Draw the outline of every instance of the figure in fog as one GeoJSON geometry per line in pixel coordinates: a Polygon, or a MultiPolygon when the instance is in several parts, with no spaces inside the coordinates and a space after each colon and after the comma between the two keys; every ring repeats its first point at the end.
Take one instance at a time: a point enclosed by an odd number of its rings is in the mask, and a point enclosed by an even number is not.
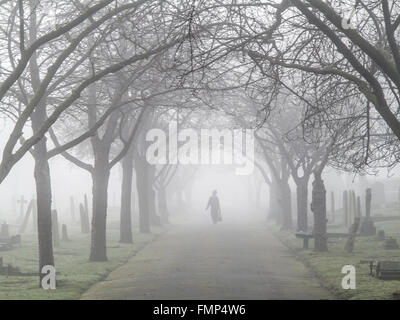
{"type": "Polygon", "coordinates": [[[214,190],[208,201],[208,202],[207,206],[205,210],[211,209],[211,217],[214,224],[222,220],[221,211],[220,206],[219,199],[217,196],[217,190],[214,190]]]}

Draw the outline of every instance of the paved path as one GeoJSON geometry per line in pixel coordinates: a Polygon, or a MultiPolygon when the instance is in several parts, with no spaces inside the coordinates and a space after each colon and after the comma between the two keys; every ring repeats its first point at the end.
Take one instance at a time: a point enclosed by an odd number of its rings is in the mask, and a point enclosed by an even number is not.
{"type": "Polygon", "coordinates": [[[306,269],[301,262],[297,261],[291,254],[273,235],[269,234],[264,223],[260,221],[246,222],[225,218],[222,224],[212,225],[207,216],[200,216],[174,226],[171,230],[143,249],[125,265],[115,270],[103,281],[96,284],[83,295],[82,299],[245,299],[329,299],[333,298],[306,269]]]}

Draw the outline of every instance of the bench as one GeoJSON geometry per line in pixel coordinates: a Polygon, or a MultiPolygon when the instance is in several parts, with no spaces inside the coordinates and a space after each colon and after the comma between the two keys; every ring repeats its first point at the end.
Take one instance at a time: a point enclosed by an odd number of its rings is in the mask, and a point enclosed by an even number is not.
{"type": "Polygon", "coordinates": [[[391,221],[400,220],[400,215],[396,216],[373,216],[369,218],[370,220],[374,222],[378,222],[391,221]]]}
{"type": "Polygon", "coordinates": [[[372,276],[374,275],[374,271],[376,268],[376,264],[375,266],[376,261],[374,260],[362,260],[361,259],[360,264],[369,264],[369,268],[370,270],[369,275],[372,276]]]}
{"type": "Polygon", "coordinates": [[[3,259],[4,258],[0,257],[0,275],[13,276],[39,276],[39,273],[35,272],[21,272],[19,268],[18,267],[14,267],[10,264],[7,264],[5,267],[3,264],[3,259]]]}
{"type": "Polygon", "coordinates": [[[400,261],[378,261],[376,265],[376,276],[378,279],[387,280],[400,280],[400,261]]]}
{"type": "MultiPolygon", "coordinates": [[[[309,247],[309,239],[314,238],[314,237],[313,233],[311,233],[299,231],[300,232],[296,232],[295,235],[298,239],[299,238],[303,239],[303,249],[308,249],[309,247]]],[[[345,238],[349,236],[349,234],[347,233],[327,233],[327,238],[345,238]]]]}
{"type": "Polygon", "coordinates": [[[400,280],[400,261],[386,261],[366,260],[362,260],[361,259],[360,264],[369,264],[370,271],[369,275],[374,276],[379,279],[384,280],[400,280]]]}
{"type": "Polygon", "coordinates": [[[308,249],[309,245],[309,239],[314,237],[312,233],[300,232],[302,231],[294,233],[298,239],[299,238],[303,239],[303,249],[308,249]]]}

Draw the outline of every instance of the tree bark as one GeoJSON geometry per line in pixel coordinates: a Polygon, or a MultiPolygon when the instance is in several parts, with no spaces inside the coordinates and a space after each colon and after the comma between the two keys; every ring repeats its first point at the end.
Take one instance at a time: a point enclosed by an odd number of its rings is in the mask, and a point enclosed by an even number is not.
{"type": "Polygon", "coordinates": [[[314,233],[315,247],[315,251],[323,252],[328,250],[327,243],[327,230],[326,207],[326,190],[320,173],[314,173],[311,210],[313,211],[314,215],[314,233]]]}
{"type": "Polygon", "coordinates": [[[281,212],[282,215],[281,226],[282,229],[285,230],[291,229],[293,225],[292,220],[292,213],[291,196],[291,192],[290,187],[288,181],[282,181],[280,185],[280,198],[279,200],[282,211],[281,212]]]}
{"type": "Polygon", "coordinates": [[[39,265],[40,283],[44,275],[42,275],[41,271],[44,266],[49,265],[54,266],[53,246],[52,235],[51,203],[52,196],[49,164],[47,160],[47,155],[46,138],[43,138],[40,142],[35,145],[34,152],[35,165],[34,170],[35,183],[36,187],[37,207],[38,242],[39,244],[39,265]]]}
{"type": "MultiPolygon", "coordinates": [[[[38,231],[39,253],[39,284],[41,287],[41,281],[44,275],[41,272],[44,266],[49,265],[54,266],[53,246],[52,235],[52,228],[51,205],[52,199],[50,169],[48,163],[47,152],[46,137],[44,136],[38,143],[34,145],[33,155],[35,163],[34,171],[37,199],[37,217],[38,231]]],[[[34,134],[38,132],[42,124],[47,119],[46,108],[46,100],[44,96],[38,104],[31,116],[32,130],[34,134]]],[[[36,52],[32,54],[29,67],[30,67],[31,83],[33,90],[35,93],[39,90],[40,82],[40,74],[38,65],[36,52]]],[[[29,4],[31,12],[29,20],[29,37],[31,42],[35,41],[37,37],[37,28],[36,5],[34,1],[30,1],[29,4]]]]}
{"type": "Polygon", "coordinates": [[[308,226],[308,178],[302,178],[297,184],[297,190],[296,188],[297,194],[297,231],[300,231],[307,232],[308,226]]]}
{"type": "Polygon", "coordinates": [[[108,193],[108,186],[110,171],[106,159],[100,160],[95,158],[95,164],[92,176],[93,184],[92,190],[93,196],[92,203],[93,207],[92,220],[91,238],[90,261],[107,261],[106,234],[107,201],[108,193]]]}
{"type": "Polygon", "coordinates": [[[122,176],[121,199],[120,224],[120,243],[133,243],[131,214],[132,200],[132,190],[133,168],[133,154],[130,150],[123,159],[122,162],[122,176]]]}
{"type": "Polygon", "coordinates": [[[150,220],[149,212],[148,189],[148,173],[146,169],[145,159],[144,159],[139,155],[135,155],[136,180],[136,184],[138,196],[139,216],[139,231],[142,233],[150,233],[150,220]]]}

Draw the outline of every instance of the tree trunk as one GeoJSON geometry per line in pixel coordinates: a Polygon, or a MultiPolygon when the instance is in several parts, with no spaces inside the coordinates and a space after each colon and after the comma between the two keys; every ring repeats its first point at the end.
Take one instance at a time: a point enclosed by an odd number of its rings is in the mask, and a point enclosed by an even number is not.
{"type": "Polygon", "coordinates": [[[92,217],[91,242],[90,256],[89,261],[107,261],[106,234],[107,201],[108,193],[108,185],[110,172],[106,160],[100,161],[95,158],[95,163],[94,170],[92,175],[93,185],[92,191],[93,195],[92,204],[93,208],[92,217]]]}
{"type": "Polygon", "coordinates": [[[300,231],[307,232],[308,226],[308,178],[302,178],[297,185],[297,190],[296,188],[297,194],[297,231],[300,231]]]}
{"type": "MultiPolygon", "coordinates": [[[[33,154],[35,163],[34,171],[37,199],[37,216],[39,251],[39,271],[40,279],[39,284],[41,287],[41,281],[44,275],[41,272],[44,266],[49,265],[54,266],[53,246],[52,235],[51,202],[52,200],[50,169],[48,163],[47,152],[46,137],[45,136],[35,145],[33,154]]],[[[46,100],[44,97],[37,106],[31,116],[32,130],[35,134],[47,118],[46,109],[46,100]]],[[[36,52],[31,57],[29,67],[30,67],[31,83],[34,93],[38,91],[41,82],[36,52]]],[[[36,2],[31,0],[29,3],[31,13],[29,19],[29,36],[31,43],[37,39],[37,31],[36,2]]]]}
{"type": "Polygon", "coordinates": [[[52,195],[51,188],[50,171],[47,156],[46,138],[45,137],[35,145],[34,152],[35,165],[34,170],[34,174],[36,187],[37,205],[37,219],[38,231],[39,253],[39,265],[40,283],[43,276],[41,272],[42,268],[47,265],[54,266],[53,246],[52,235],[51,203],[52,195]]]}
{"type": "Polygon", "coordinates": [[[133,156],[132,152],[128,152],[122,161],[122,169],[123,171],[122,176],[121,199],[120,224],[120,243],[133,243],[132,228],[131,216],[132,198],[132,190],[133,168],[133,156]]]}
{"type": "Polygon", "coordinates": [[[321,174],[315,173],[314,174],[313,188],[312,195],[312,200],[311,209],[314,215],[314,230],[315,250],[320,252],[328,250],[327,243],[327,230],[326,207],[326,192],[323,180],[321,178],[321,174]]]}
{"type": "Polygon", "coordinates": [[[142,233],[150,233],[150,219],[149,212],[148,189],[148,176],[145,164],[145,160],[139,155],[135,156],[136,180],[136,184],[138,196],[139,216],[139,231],[142,233]]]}
{"type": "Polygon", "coordinates": [[[281,222],[282,220],[281,228],[285,230],[291,229],[293,224],[292,223],[292,215],[291,196],[291,192],[289,184],[286,180],[281,182],[280,191],[280,198],[279,200],[281,208],[282,218],[281,222]]]}

